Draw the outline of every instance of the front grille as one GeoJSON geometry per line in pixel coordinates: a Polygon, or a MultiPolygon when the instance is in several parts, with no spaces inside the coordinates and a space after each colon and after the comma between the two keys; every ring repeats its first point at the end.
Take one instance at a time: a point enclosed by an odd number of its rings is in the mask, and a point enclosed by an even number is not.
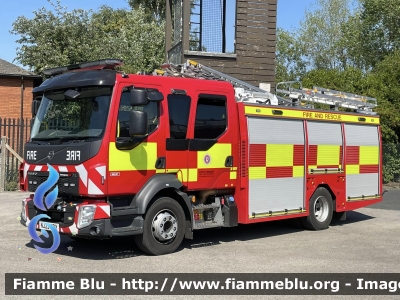
{"type": "MultiPolygon", "coordinates": [[[[79,173],[60,173],[59,179],[57,183],[59,196],[61,194],[77,195],[79,192],[79,173]]],[[[46,181],[49,175],[49,172],[28,172],[27,176],[28,186],[28,190],[31,192],[35,192],[39,185],[46,181]]]]}
{"type": "Polygon", "coordinates": [[[75,206],[71,207],[69,206],[64,207],[66,208],[61,208],[60,212],[53,209],[55,208],[50,209],[46,211],[42,211],[38,209],[37,210],[37,215],[42,214],[44,214],[50,217],[50,220],[43,219],[42,221],[49,222],[55,222],[59,223],[62,227],[72,225],[74,222],[75,206]]]}

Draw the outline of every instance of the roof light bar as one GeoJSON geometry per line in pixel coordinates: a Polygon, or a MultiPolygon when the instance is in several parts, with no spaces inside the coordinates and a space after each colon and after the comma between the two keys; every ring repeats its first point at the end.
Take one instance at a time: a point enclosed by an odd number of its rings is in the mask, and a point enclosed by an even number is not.
{"type": "Polygon", "coordinates": [[[76,70],[87,70],[110,69],[116,69],[114,68],[123,64],[123,61],[118,59],[104,59],[102,60],[93,61],[89,62],[86,62],[78,64],[74,64],[66,66],[58,67],[54,68],[46,69],[43,71],[44,75],[49,76],[53,76],[61,74],[69,71],[76,70]]]}

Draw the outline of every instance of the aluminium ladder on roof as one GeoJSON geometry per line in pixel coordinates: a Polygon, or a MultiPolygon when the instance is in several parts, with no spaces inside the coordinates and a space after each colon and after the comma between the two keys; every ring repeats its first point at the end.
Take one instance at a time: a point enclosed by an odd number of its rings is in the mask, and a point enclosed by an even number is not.
{"type": "Polygon", "coordinates": [[[166,64],[162,65],[162,70],[155,70],[153,74],[155,75],[179,77],[214,80],[230,82],[233,86],[235,90],[236,101],[286,106],[301,106],[301,102],[326,104],[336,108],[341,107],[355,110],[360,113],[371,114],[375,114],[371,109],[377,106],[375,98],[366,97],[348,93],[316,87],[312,89],[304,89],[299,81],[282,82],[277,84],[276,89],[276,93],[284,96],[276,95],[266,91],[206,66],[191,60],[187,60],[184,64],[180,65],[166,64]],[[300,89],[293,88],[294,84],[299,84],[300,89]],[[285,88],[278,88],[282,86],[285,88]]]}
{"type": "Polygon", "coordinates": [[[166,64],[162,65],[162,70],[154,70],[153,75],[180,77],[224,81],[232,84],[235,90],[235,97],[237,101],[242,102],[279,105],[289,104],[289,101],[285,99],[279,100],[277,96],[267,91],[266,91],[218,71],[200,64],[192,60],[187,60],[187,62],[181,65],[166,64]]]}
{"type": "Polygon", "coordinates": [[[300,81],[290,81],[286,82],[277,83],[276,90],[277,94],[282,94],[291,99],[301,102],[317,103],[329,105],[336,108],[340,107],[352,109],[359,113],[370,114],[377,114],[371,110],[377,106],[377,99],[373,98],[345,92],[318,87],[314,87],[311,89],[303,88],[300,81]],[[300,88],[294,88],[293,85],[299,85],[300,88]],[[285,88],[280,88],[282,86],[285,88]]]}

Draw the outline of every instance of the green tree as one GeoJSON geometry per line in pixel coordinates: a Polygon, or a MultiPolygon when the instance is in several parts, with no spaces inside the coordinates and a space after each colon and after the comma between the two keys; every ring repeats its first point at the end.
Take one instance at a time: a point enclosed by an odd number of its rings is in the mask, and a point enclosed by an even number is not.
{"type": "Polygon", "coordinates": [[[128,0],[129,5],[134,9],[136,9],[140,6],[142,6],[146,8],[146,13],[147,13],[153,16],[158,20],[163,20],[165,19],[166,11],[166,1],[168,0],[128,0]]]}
{"type": "Polygon", "coordinates": [[[97,12],[78,9],[68,11],[66,7],[61,6],[60,0],[55,3],[48,0],[53,9],[42,8],[35,11],[32,20],[20,15],[13,24],[11,33],[21,36],[17,41],[21,46],[17,50],[16,61],[38,74],[42,74],[43,69],[105,58],[119,58],[124,60],[123,70],[127,72],[151,71],[163,62],[164,52],[164,23],[149,19],[144,8],[140,6],[133,10],[113,9],[103,5],[97,12]]]}
{"type": "Polygon", "coordinates": [[[304,44],[300,42],[296,34],[278,28],[277,33],[276,56],[276,81],[279,82],[286,81],[297,80],[303,76],[306,72],[306,63],[303,56],[304,52],[304,44]]]}
{"type": "Polygon", "coordinates": [[[350,0],[316,0],[316,7],[312,10],[306,11],[304,20],[300,24],[300,28],[299,41],[305,45],[304,49],[304,54],[310,67],[318,69],[344,69],[348,63],[346,52],[346,46],[342,42],[342,25],[348,21],[351,15],[350,0]]]}
{"type": "Polygon", "coordinates": [[[367,78],[367,92],[374,97],[378,98],[379,102],[378,111],[381,116],[383,127],[383,137],[385,142],[398,142],[398,136],[400,136],[400,58],[400,49],[391,54],[386,56],[382,61],[378,63],[371,74],[367,78]]]}
{"type": "Polygon", "coordinates": [[[341,29],[341,36],[339,42],[339,44],[343,47],[345,55],[346,55],[347,65],[366,71],[370,69],[365,53],[365,48],[362,41],[363,39],[363,34],[362,30],[363,26],[361,18],[361,14],[359,9],[356,9],[346,22],[342,24],[341,29]]]}
{"type": "Polygon", "coordinates": [[[360,16],[362,24],[361,44],[364,49],[363,53],[372,67],[376,65],[380,61],[384,60],[387,55],[393,53],[400,48],[400,0],[360,0],[361,4],[361,12],[360,16]]]}

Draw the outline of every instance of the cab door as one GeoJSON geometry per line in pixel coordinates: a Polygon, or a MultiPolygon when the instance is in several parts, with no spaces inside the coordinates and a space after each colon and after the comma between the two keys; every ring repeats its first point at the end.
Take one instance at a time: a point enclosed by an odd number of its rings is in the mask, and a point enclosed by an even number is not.
{"type": "Polygon", "coordinates": [[[190,139],[189,143],[188,160],[188,173],[193,174],[188,181],[188,190],[195,190],[220,189],[234,188],[236,182],[237,162],[237,153],[233,150],[238,148],[235,141],[234,135],[237,125],[235,121],[237,116],[236,109],[228,99],[231,96],[230,91],[218,93],[204,90],[205,91],[197,91],[194,96],[189,124],[189,135],[190,139]]]}
{"type": "MultiPolygon", "coordinates": [[[[150,102],[144,106],[130,106],[130,90],[133,86],[132,82],[126,83],[120,83],[116,90],[112,108],[112,122],[110,128],[109,152],[108,169],[109,173],[108,180],[108,189],[110,195],[131,194],[137,193],[150,178],[157,173],[157,166],[158,158],[164,156],[164,150],[165,146],[162,139],[165,135],[164,126],[161,115],[162,102],[150,102]],[[136,110],[146,111],[148,119],[148,135],[144,137],[139,137],[131,138],[129,134],[129,113],[136,110]]],[[[150,89],[158,91],[157,87],[150,86],[142,84],[135,84],[135,89],[150,89]]]]}
{"type": "Polygon", "coordinates": [[[188,132],[189,116],[192,103],[191,97],[187,95],[185,91],[173,90],[174,91],[166,96],[168,121],[168,125],[165,150],[166,155],[165,158],[165,172],[167,173],[176,174],[177,178],[182,182],[185,187],[187,185],[189,178],[192,180],[193,172],[189,174],[188,169],[188,149],[189,145],[188,132]]]}

